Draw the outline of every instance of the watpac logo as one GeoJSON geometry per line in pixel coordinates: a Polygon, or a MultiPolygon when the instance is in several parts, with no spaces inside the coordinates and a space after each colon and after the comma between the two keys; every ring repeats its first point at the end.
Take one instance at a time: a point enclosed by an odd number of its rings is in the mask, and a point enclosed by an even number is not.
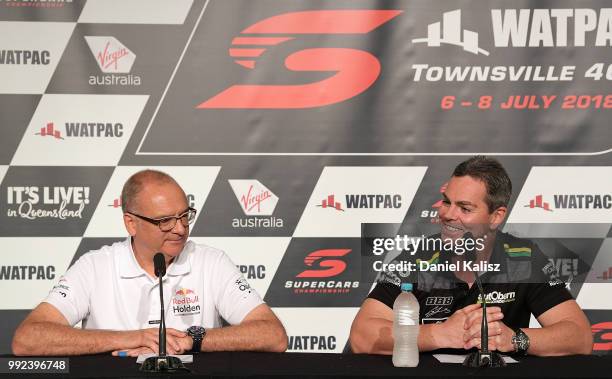
{"type": "Polygon", "coordinates": [[[304,263],[308,266],[312,268],[315,262],[320,269],[310,270],[306,270],[297,275],[298,278],[315,278],[332,277],[340,274],[348,267],[344,261],[337,259],[329,259],[332,257],[342,257],[351,252],[351,249],[326,249],[324,250],[318,250],[308,254],[304,259],[304,263]]]}
{"type": "Polygon", "coordinates": [[[442,22],[436,22],[428,25],[427,37],[423,38],[417,38],[412,40],[413,43],[427,43],[427,47],[440,46],[443,44],[455,45],[463,48],[463,50],[477,55],[482,54],[488,56],[489,52],[479,47],[478,42],[479,38],[478,33],[465,29],[461,30],[461,10],[456,10],[443,13],[443,17],[442,22]]]}
{"type": "Polygon", "coordinates": [[[530,200],[529,204],[525,205],[525,207],[534,208],[538,208],[543,209],[543,210],[552,212],[552,208],[551,210],[548,202],[544,202],[543,199],[543,195],[539,194],[535,198],[530,200]]]}
{"type": "Polygon", "coordinates": [[[48,122],[45,127],[43,127],[37,132],[34,134],[43,137],[53,137],[54,139],[63,140],[67,138],[121,138],[124,134],[124,128],[122,123],[96,122],[65,122],[65,132],[63,135],[61,130],[55,128],[55,122],[48,122]]]}
{"type": "Polygon", "coordinates": [[[257,180],[237,180],[233,179],[228,181],[244,213],[248,217],[244,218],[236,218],[232,219],[232,227],[237,228],[282,228],[284,223],[283,219],[272,216],[279,199],[270,189],[257,180]]]}
{"type": "MultiPolygon", "coordinates": [[[[288,70],[302,72],[336,72],[331,77],[312,83],[289,85],[253,85],[239,84],[230,86],[211,98],[199,104],[198,109],[220,108],[249,109],[298,109],[318,107],[343,102],[364,92],[378,79],[381,69],[379,60],[367,51],[351,48],[309,48],[293,52],[285,60],[285,66],[288,70]]],[[[300,36],[316,34],[367,34],[399,15],[403,11],[395,10],[355,10],[346,9],[342,10],[317,10],[286,13],[267,18],[252,25],[243,30],[240,36],[234,38],[229,53],[236,63],[248,69],[254,69],[257,63],[256,59],[260,58],[267,48],[294,40],[300,36]]]]}
{"type": "Polygon", "coordinates": [[[336,336],[330,335],[289,335],[288,338],[288,342],[287,351],[302,351],[306,350],[323,351],[333,351],[336,349],[337,341],[336,336]]]}
{"type": "Polygon", "coordinates": [[[112,204],[108,204],[109,207],[117,208],[121,208],[122,204],[121,202],[121,198],[120,197],[112,199],[114,200],[112,204]]]}
{"type": "Polygon", "coordinates": [[[0,49],[0,65],[49,65],[51,61],[50,60],[50,52],[47,50],[12,50],[0,49]]]}
{"type": "Polygon", "coordinates": [[[82,213],[85,205],[89,203],[90,187],[84,186],[46,186],[42,187],[34,186],[11,186],[7,188],[7,203],[9,206],[7,212],[7,217],[18,217],[31,220],[47,218],[65,219],[82,218],[82,213]],[[9,207],[14,204],[16,207],[9,207]]]}
{"type": "MultiPolygon", "coordinates": [[[[612,194],[554,194],[553,197],[554,209],[558,210],[567,209],[612,209],[612,194]]],[[[543,195],[539,194],[533,199],[531,199],[525,207],[543,209],[541,210],[552,212],[553,208],[548,202],[543,201],[543,195]]]]}
{"type": "Polygon", "coordinates": [[[345,199],[346,209],[342,209],[342,203],[336,200],[335,195],[332,194],[327,196],[327,198],[322,200],[321,204],[316,205],[317,207],[326,208],[332,208],[338,211],[344,211],[347,209],[397,209],[401,207],[402,203],[402,197],[398,194],[348,194],[344,195],[345,199]]]}
{"type": "MultiPolygon", "coordinates": [[[[608,27],[612,22],[612,8],[595,9],[581,8],[574,9],[564,8],[541,9],[491,9],[491,28],[495,47],[566,47],[570,46],[579,47],[593,46],[597,47],[612,46],[612,34],[608,27]],[[592,44],[587,46],[587,40],[592,44]]],[[[490,53],[479,46],[479,33],[461,28],[461,9],[442,13],[442,22],[436,22],[428,25],[427,37],[413,39],[412,43],[426,43],[431,47],[436,47],[446,44],[461,47],[464,51],[477,55],[481,54],[486,56],[490,53]]]]}
{"type": "Polygon", "coordinates": [[[43,137],[51,137],[57,139],[64,139],[61,134],[61,130],[56,130],[53,122],[49,122],[51,123],[47,123],[45,127],[41,128],[39,132],[38,132],[34,134],[39,135],[43,137]]]}
{"type": "Polygon", "coordinates": [[[0,266],[0,280],[50,280],[54,279],[56,270],[55,266],[45,266],[41,265],[35,266],[4,266],[0,266]]]}
{"type": "Polygon", "coordinates": [[[191,289],[181,288],[176,291],[171,301],[171,305],[175,316],[182,316],[198,314],[200,313],[201,309],[199,296],[191,289]]]}
{"type": "Polygon", "coordinates": [[[331,279],[344,273],[347,267],[347,263],[340,258],[347,256],[353,249],[321,249],[309,253],[304,259],[304,264],[312,268],[302,271],[296,275],[296,280],[289,280],[285,282],[285,288],[292,289],[294,294],[346,294],[359,287],[359,281],[341,280],[337,280],[331,279]],[[326,280],[315,280],[317,279],[328,279],[326,280]]]}
{"type": "Polygon", "coordinates": [[[134,75],[120,75],[123,74],[129,74],[136,59],[136,55],[114,37],[110,36],[84,36],[85,39],[93,55],[100,70],[107,75],[97,76],[90,76],[89,81],[89,85],[110,85],[137,86],[141,84],[141,80],[140,76],[134,75]]]}
{"type": "Polygon", "coordinates": [[[342,204],[338,201],[335,200],[335,195],[332,194],[327,196],[327,198],[323,199],[320,205],[317,205],[317,207],[328,208],[335,209],[335,210],[344,212],[344,209],[342,208],[342,204]]]}
{"type": "Polygon", "coordinates": [[[608,269],[607,270],[602,272],[602,274],[596,277],[597,279],[608,280],[612,280],[612,267],[608,267],[608,269]]]}

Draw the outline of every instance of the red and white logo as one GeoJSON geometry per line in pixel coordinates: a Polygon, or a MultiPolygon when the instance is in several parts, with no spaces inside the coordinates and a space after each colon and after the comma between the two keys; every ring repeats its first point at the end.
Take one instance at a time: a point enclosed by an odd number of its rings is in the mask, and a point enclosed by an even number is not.
{"type": "Polygon", "coordinates": [[[273,192],[257,180],[237,180],[228,180],[228,181],[246,216],[268,216],[272,215],[279,199],[273,192]]]}
{"type": "Polygon", "coordinates": [[[84,36],[85,39],[100,69],[104,73],[129,73],[135,60],[136,55],[114,37],[110,36],[84,36]]]}
{"type": "Polygon", "coordinates": [[[593,351],[608,351],[612,350],[612,322],[608,321],[609,322],[602,322],[592,325],[591,327],[593,335],[593,351]]]}
{"type": "Polygon", "coordinates": [[[544,202],[543,199],[543,195],[539,194],[541,195],[537,195],[534,199],[529,200],[529,204],[524,206],[526,207],[533,208],[538,208],[551,212],[553,211],[550,206],[548,202],[544,202]]]}
{"type": "Polygon", "coordinates": [[[322,200],[320,205],[317,205],[318,207],[335,209],[335,210],[344,212],[345,211],[342,207],[342,206],[341,202],[335,200],[335,196],[336,195],[332,194],[327,196],[328,197],[322,200]]]}
{"type": "Polygon", "coordinates": [[[37,135],[44,137],[48,136],[57,139],[64,139],[61,135],[61,131],[55,129],[53,121],[49,123],[47,123],[45,127],[41,128],[39,132],[35,133],[37,135]]]}
{"type": "MultiPolygon", "coordinates": [[[[369,88],[377,79],[381,70],[380,62],[376,57],[367,51],[351,48],[309,48],[292,52],[285,60],[285,66],[288,70],[302,72],[333,72],[334,74],[320,81],[305,84],[285,85],[251,85],[239,84],[230,86],[211,98],[199,104],[198,109],[216,108],[253,109],[298,109],[318,107],[338,103],[357,96],[369,88]]],[[[324,34],[367,34],[402,13],[400,10],[384,10],[345,9],[341,10],[315,10],[285,13],[264,19],[244,29],[239,36],[234,38],[229,53],[236,63],[249,69],[255,68],[258,58],[270,47],[293,40],[301,35],[324,34]]]]}
{"type": "Polygon", "coordinates": [[[310,267],[319,267],[319,269],[306,270],[297,275],[298,278],[323,278],[332,277],[341,274],[346,269],[347,265],[343,260],[332,258],[342,257],[351,252],[351,249],[326,249],[315,251],[307,255],[304,259],[305,264],[310,267]]]}

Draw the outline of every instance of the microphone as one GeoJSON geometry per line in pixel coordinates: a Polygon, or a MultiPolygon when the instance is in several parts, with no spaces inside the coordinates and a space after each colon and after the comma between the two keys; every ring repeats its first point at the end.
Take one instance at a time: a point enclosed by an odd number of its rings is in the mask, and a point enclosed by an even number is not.
{"type": "Polygon", "coordinates": [[[159,338],[159,355],[147,358],[143,363],[140,370],[146,372],[169,372],[181,370],[187,370],[179,358],[166,355],[166,333],[163,290],[163,286],[162,279],[166,272],[166,266],[164,254],[158,251],[153,258],[155,276],[159,278],[160,304],[160,315],[159,338]]]}
{"type": "Polygon", "coordinates": [[[165,256],[161,253],[156,253],[153,259],[154,263],[154,272],[156,277],[162,277],[165,275],[166,271],[165,256]]]}
{"type": "MultiPolygon", "coordinates": [[[[465,359],[463,363],[464,366],[475,368],[482,367],[504,367],[506,364],[501,355],[494,351],[489,351],[488,346],[488,321],[487,317],[485,293],[478,272],[473,272],[476,284],[477,284],[482,302],[481,336],[481,348],[476,352],[470,353],[465,359]]],[[[463,239],[474,239],[473,235],[469,232],[464,235],[463,239]]],[[[474,254],[472,259],[476,259],[476,255],[474,254]]]]}

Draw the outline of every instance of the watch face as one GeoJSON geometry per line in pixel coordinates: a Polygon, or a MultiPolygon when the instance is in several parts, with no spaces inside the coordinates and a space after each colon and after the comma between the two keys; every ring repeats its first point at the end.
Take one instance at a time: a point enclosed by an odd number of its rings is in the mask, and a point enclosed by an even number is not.
{"type": "Polygon", "coordinates": [[[205,330],[203,327],[199,326],[192,326],[187,329],[187,333],[191,336],[199,336],[203,335],[205,330]]]}

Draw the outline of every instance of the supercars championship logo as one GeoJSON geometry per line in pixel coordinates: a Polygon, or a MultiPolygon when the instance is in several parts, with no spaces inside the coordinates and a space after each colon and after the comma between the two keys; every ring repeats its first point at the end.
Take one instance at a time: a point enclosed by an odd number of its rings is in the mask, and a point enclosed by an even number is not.
{"type": "Polygon", "coordinates": [[[343,273],[347,267],[347,263],[340,258],[344,257],[352,251],[351,249],[322,249],[310,253],[304,259],[304,264],[310,268],[303,271],[296,275],[297,280],[289,281],[285,281],[285,288],[292,289],[295,294],[345,294],[359,287],[359,281],[340,280],[331,279],[343,273]],[[317,279],[327,279],[325,280],[315,280],[317,279]]]}
{"type": "MultiPolygon", "coordinates": [[[[336,72],[331,76],[317,82],[295,85],[249,85],[239,84],[230,86],[211,98],[197,105],[197,109],[223,108],[296,109],[318,107],[338,103],[357,96],[369,88],[380,76],[381,68],[379,60],[369,52],[351,48],[309,48],[292,53],[285,59],[285,67],[290,71],[315,72],[336,72]]],[[[267,48],[296,39],[301,35],[322,34],[367,34],[399,15],[403,11],[395,10],[314,10],[287,13],[267,18],[252,25],[243,30],[240,35],[234,38],[229,53],[236,63],[248,69],[254,69],[257,64],[257,59],[263,55],[267,48]],[[272,33],[276,37],[268,37],[272,33]]]]}

